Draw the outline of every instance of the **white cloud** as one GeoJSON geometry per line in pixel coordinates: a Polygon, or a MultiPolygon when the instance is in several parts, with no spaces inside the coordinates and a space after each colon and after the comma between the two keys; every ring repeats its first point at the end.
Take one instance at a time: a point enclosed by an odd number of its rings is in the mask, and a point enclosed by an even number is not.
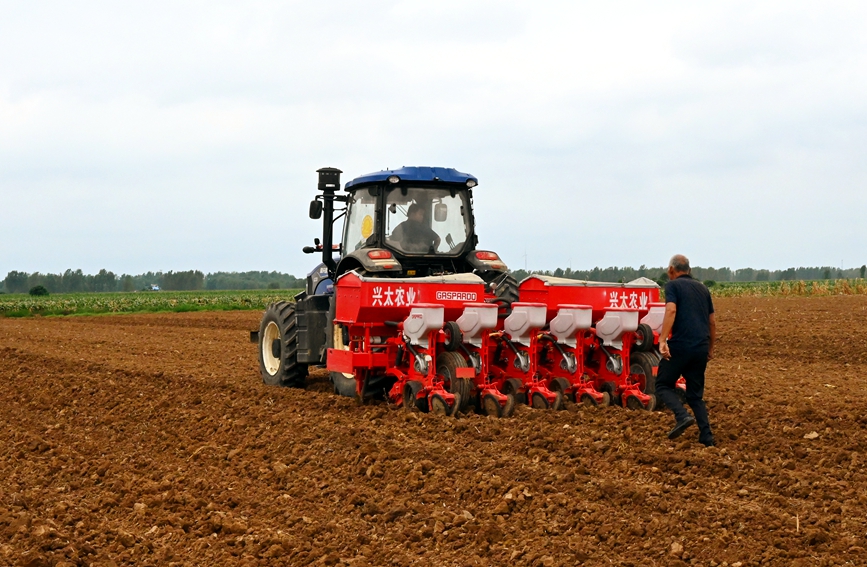
{"type": "Polygon", "coordinates": [[[313,267],[300,251],[320,230],[306,215],[306,204],[315,192],[315,169],[329,164],[345,170],[345,179],[380,168],[414,164],[453,166],[480,176],[476,211],[483,245],[497,250],[514,266],[522,266],[526,248],[529,267],[620,265],[664,262],[675,250],[689,251],[695,264],[782,268],[798,264],[863,263],[864,238],[846,232],[864,208],[867,145],[866,10],[860,3],[743,2],[726,4],[454,1],[434,3],[383,1],[369,2],[205,2],[129,4],[106,2],[7,3],[0,25],[0,238],[4,243],[0,275],[11,269],[57,271],[70,267],[134,272],[163,269],[278,269],[300,274],[313,267]]]}

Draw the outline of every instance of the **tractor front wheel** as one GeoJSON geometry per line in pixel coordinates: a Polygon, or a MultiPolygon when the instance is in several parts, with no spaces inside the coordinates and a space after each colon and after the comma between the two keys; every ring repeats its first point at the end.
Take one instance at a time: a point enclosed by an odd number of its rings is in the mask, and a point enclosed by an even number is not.
{"type": "Polygon", "coordinates": [[[259,363],[261,376],[264,384],[303,388],[306,384],[306,377],[308,373],[308,366],[297,362],[297,320],[294,303],[279,301],[268,306],[260,323],[259,336],[259,363]]]}

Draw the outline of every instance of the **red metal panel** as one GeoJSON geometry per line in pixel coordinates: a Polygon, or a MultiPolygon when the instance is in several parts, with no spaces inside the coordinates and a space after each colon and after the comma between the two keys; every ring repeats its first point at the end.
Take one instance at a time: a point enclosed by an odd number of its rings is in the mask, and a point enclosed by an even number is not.
{"type": "Polygon", "coordinates": [[[402,321],[408,316],[411,304],[426,303],[443,305],[445,321],[455,321],[463,313],[464,303],[484,301],[484,282],[467,282],[445,281],[429,282],[408,280],[392,280],[385,278],[368,278],[362,279],[351,273],[341,277],[336,284],[336,321],[346,324],[361,323],[380,323],[386,321],[402,321]]]}
{"type": "Polygon", "coordinates": [[[548,321],[555,316],[560,305],[567,304],[585,304],[591,306],[593,310],[592,318],[594,322],[602,318],[606,310],[613,308],[625,308],[639,310],[639,317],[643,317],[649,310],[650,304],[659,301],[659,289],[655,287],[626,287],[622,284],[600,285],[584,285],[576,281],[575,286],[559,282],[555,285],[551,285],[539,277],[530,277],[521,282],[519,286],[520,301],[545,303],[548,307],[547,316],[548,321]]]}
{"type": "Polygon", "coordinates": [[[327,358],[327,369],[330,371],[351,374],[355,374],[354,365],[354,355],[356,354],[349,350],[333,349],[328,349],[327,358]]]}
{"type": "Polygon", "coordinates": [[[461,367],[455,369],[455,378],[468,378],[470,379],[475,378],[475,369],[471,367],[461,367]]]}
{"type": "Polygon", "coordinates": [[[327,368],[329,371],[356,374],[358,369],[385,368],[389,366],[389,360],[388,353],[384,351],[372,352],[355,352],[347,350],[337,349],[328,349],[327,368]]]}
{"type": "Polygon", "coordinates": [[[352,324],[358,321],[358,314],[360,306],[360,294],[361,280],[353,273],[349,273],[340,277],[335,287],[336,299],[336,305],[335,320],[345,324],[352,324]]]}

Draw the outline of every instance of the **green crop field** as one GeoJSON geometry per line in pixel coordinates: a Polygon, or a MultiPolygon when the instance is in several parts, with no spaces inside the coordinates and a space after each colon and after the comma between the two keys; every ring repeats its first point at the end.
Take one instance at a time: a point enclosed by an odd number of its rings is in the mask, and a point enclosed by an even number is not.
{"type": "Polygon", "coordinates": [[[712,295],[718,297],[766,297],[789,296],[818,296],[841,295],[867,295],[867,280],[861,279],[839,279],[837,280],[794,281],[758,282],[718,282],[710,288],[712,295]]]}
{"type": "MultiPolygon", "coordinates": [[[[170,291],[56,294],[42,297],[35,297],[24,294],[0,294],[0,316],[13,317],[23,317],[35,315],[61,315],[150,312],[175,312],[221,310],[264,310],[270,303],[280,300],[291,300],[301,289],[284,290],[206,291],[174,292],[170,291]]],[[[867,280],[861,279],[818,281],[736,282],[718,282],[710,288],[714,297],[747,297],[867,295],[867,280]]]]}
{"type": "Polygon", "coordinates": [[[174,292],[170,291],[56,294],[40,297],[33,297],[26,294],[0,294],[0,316],[17,317],[36,315],[60,315],[153,312],[179,312],[213,310],[256,310],[265,309],[269,303],[280,300],[291,300],[301,289],[288,290],[207,291],[196,291],[174,292]]]}

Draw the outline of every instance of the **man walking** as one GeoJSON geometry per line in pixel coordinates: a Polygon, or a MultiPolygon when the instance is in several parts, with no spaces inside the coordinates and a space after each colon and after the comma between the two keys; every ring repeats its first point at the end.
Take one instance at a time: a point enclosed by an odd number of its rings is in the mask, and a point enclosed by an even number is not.
{"type": "Polygon", "coordinates": [[[671,258],[668,269],[669,282],[664,287],[666,305],[659,346],[663,358],[660,362],[656,382],[656,395],[675,415],[676,425],[668,434],[669,439],[676,439],[690,426],[697,423],[699,430],[699,441],[708,447],[715,444],[703,398],[706,365],[713,357],[715,337],[715,315],[710,293],[704,284],[692,278],[689,261],[684,255],[676,255],[671,258]],[[675,393],[675,383],[682,375],[686,380],[686,400],[694,415],[690,416],[675,393]]]}

